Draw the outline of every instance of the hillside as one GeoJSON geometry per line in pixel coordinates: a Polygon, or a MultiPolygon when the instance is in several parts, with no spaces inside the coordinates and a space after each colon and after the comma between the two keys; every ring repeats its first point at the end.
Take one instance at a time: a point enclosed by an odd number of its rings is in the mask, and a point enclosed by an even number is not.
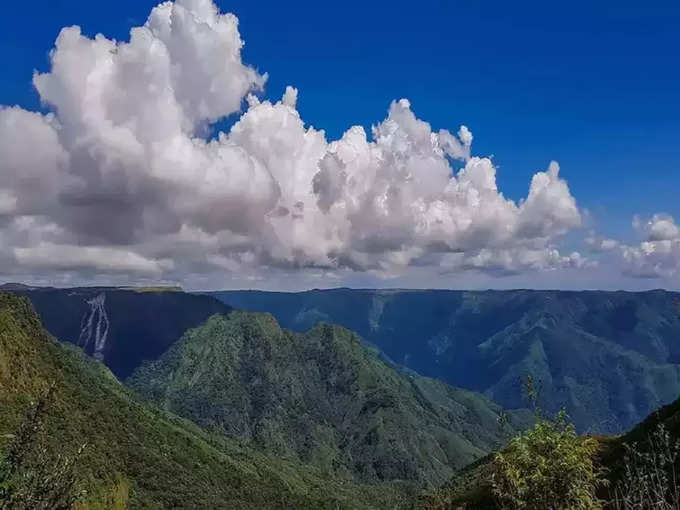
{"type": "Polygon", "coordinates": [[[59,340],[69,342],[79,346],[88,354],[102,361],[121,379],[126,377],[145,360],[157,358],[189,328],[197,326],[213,314],[227,311],[229,307],[209,297],[184,293],[175,288],[96,288],[92,287],[65,289],[43,288],[25,288],[13,286],[12,293],[28,296],[39,314],[46,329],[59,340]]]}
{"type": "MultiPolygon", "coordinates": [[[[607,482],[598,486],[597,494],[604,508],[639,509],[661,508],[668,509],[680,508],[680,482],[676,479],[680,465],[680,397],[672,403],[657,410],[626,433],[618,436],[594,436],[597,446],[595,465],[598,471],[607,482]],[[621,493],[628,493],[625,505],[621,493]],[[647,498],[651,487],[652,498],[647,498]]],[[[499,510],[498,505],[493,495],[490,482],[490,468],[492,464],[492,456],[487,456],[459,471],[448,481],[421,499],[421,510],[452,510],[456,509],[499,510]]]]}
{"type": "MultiPolygon", "coordinates": [[[[131,386],[156,403],[205,427],[277,455],[310,463],[331,476],[349,476],[360,481],[373,483],[394,480],[403,480],[429,485],[440,483],[452,475],[453,471],[486,454],[502,440],[498,420],[500,408],[480,395],[451,387],[435,380],[404,374],[385,364],[375,353],[364,348],[355,334],[341,327],[321,324],[302,334],[283,330],[270,314],[234,312],[211,317],[203,326],[189,331],[158,360],[144,365],[128,381],[131,386]]],[[[511,426],[526,422],[521,417],[510,412],[511,426]]]]}
{"type": "Polygon", "coordinates": [[[233,307],[272,313],[283,326],[298,331],[304,331],[320,321],[334,322],[351,329],[382,350],[387,357],[424,375],[442,380],[452,385],[482,392],[505,408],[516,408],[523,405],[519,381],[529,373],[540,381],[540,406],[553,413],[565,407],[581,432],[619,433],[633,426],[657,408],[674,400],[680,392],[680,297],[677,293],[654,291],[637,293],[623,292],[508,291],[376,290],[335,289],[294,293],[247,291],[227,291],[210,293],[233,307]]]}
{"type": "Polygon", "coordinates": [[[31,398],[35,398],[48,384],[55,382],[54,400],[45,421],[52,451],[71,455],[81,444],[88,444],[78,462],[78,475],[81,486],[88,490],[81,508],[93,509],[130,508],[178,509],[329,508],[396,508],[403,495],[397,488],[384,484],[379,487],[363,487],[343,479],[322,477],[318,470],[242,447],[236,442],[212,436],[185,420],[141,402],[102,365],[86,357],[77,349],[67,344],[60,344],[44,331],[28,300],[0,292],[0,441],[7,441],[22,419],[31,398]]]}

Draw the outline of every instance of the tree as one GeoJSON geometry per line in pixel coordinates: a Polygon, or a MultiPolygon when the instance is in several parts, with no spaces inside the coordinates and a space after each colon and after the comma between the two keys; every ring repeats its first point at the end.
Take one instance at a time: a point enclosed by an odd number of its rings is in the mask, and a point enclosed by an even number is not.
{"type": "Polygon", "coordinates": [[[81,447],[76,454],[70,457],[55,453],[48,443],[45,431],[44,420],[49,405],[53,397],[55,387],[51,384],[31,406],[16,434],[10,437],[11,441],[4,455],[0,460],[0,510],[69,510],[73,508],[80,495],[77,490],[75,463],[85,446],[81,447]]]}

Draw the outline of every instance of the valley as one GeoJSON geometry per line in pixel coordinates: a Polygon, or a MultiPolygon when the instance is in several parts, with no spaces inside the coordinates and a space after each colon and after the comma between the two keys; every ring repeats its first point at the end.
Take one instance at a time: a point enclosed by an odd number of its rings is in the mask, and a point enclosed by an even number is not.
{"type": "MultiPolygon", "coordinates": [[[[57,403],[48,418],[49,429],[61,431],[52,438],[74,452],[81,440],[89,443],[79,473],[91,496],[82,508],[105,508],[117,498],[125,500],[122,508],[144,508],[153,501],[165,508],[194,508],[194,500],[212,508],[414,508],[441,499],[466,501],[470,489],[484,491],[489,455],[536,421],[522,397],[521,379],[530,374],[537,382],[538,405],[550,416],[563,406],[581,431],[592,432],[598,420],[616,424],[600,427],[595,433],[629,430],[637,416],[675,400],[679,392],[677,348],[673,340],[678,323],[675,293],[565,293],[534,291],[483,292],[330,290],[295,293],[236,291],[202,295],[161,289],[107,288],[54,289],[14,286],[2,296],[1,399],[6,410],[0,429],[11,433],[35,396],[51,381],[56,382],[57,403]]],[[[602,439],[604,462],[613,466],[629,436],[614,440],[602,439]]]]}

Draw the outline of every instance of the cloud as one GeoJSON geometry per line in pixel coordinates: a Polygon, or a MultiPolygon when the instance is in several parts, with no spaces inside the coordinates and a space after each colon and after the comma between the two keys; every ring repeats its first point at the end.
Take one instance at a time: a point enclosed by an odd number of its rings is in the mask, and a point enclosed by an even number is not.
{"type": "Polygon", "coordinates": [[[671,215],[657,214],[647,221],[643,220],[639,217],[633,218],[633,227],[645,236],[645,240],[637,245],[622,245],[621,254],[625,262],[625,272],[632,276],[644,278],[670,277],[680,274],[680,228],[671,215]]]}
{"type": "Polygon", "coordinates": [[[102,272],[112,271],[116,272],[125,271],[133,274],[156,275],[161,275],[164,270],[172,269],[173,263],[169,260],[150,260],[131,251],[113,247],[92,247],[74,246],[61,244],[57,245],[41,242],[30,248],[14,248],[14,254],[17,261],[21,264],[37,268],[60,270],[71,270],[90,269],[102,272]]]}
{"type": "Polygon", "coordinates": [[[447,272],[458,272],[462,270],[473,270],[482,271],[499,276],[513,275],[528,271],[541,271],[545,270],[593,267],[593,262],[589,261],[576,251],[563,256],[558,250],[553,248],[531,249],[524,248],[522,249],[503,249],[497,250],[483,249],[475,253],[470,254],[462,253],[450,254],[444,257],[440,266],[447,272]]]}
{"type": "Polygon", "coordinates": [[[620,244],[617,240],[610,238],[599,236],[594,233],[596,232],[591,232],[584,240],[586,245],[591,253],[606,253],[611,252],[619,248],[620,244]]]}
{"type": "Polygon", "coordinates": [[[438,271],[472,270],[498,274],[581,266],[586,262],[578,253],[562,255],[556,245],[560,237],[581,225],[581,214],[556,162],[533,175],[526,198],[518,202],[506,198],[498,188],[492,159],[472,155],[473,134],[463,125],[455,132],[436,130],[417,117],[406,98],[392,103],[385,119],[374,126],[369,136],[361,126],[350,127],[339,140],[327,140],[324,132],[305,125],[297,110],[298,90],[289,86],[278,103],[257,98],[268,77],[241,61],[242,42],[234,14],[221,14],[211,0],[179,0],[154,7],[145,25],[131,29],[129,42],[117,42],[100,35],[85,38],[77,26],[62,29],[56,41],[49,72],[35,74],[33,84],[52,113],[45,115],[13,107],[0,109],[0,261],[14,273],[84,270],[178,279],[195,274],[254,272],[264,268],[370,271],[385,275],[399,274],[411,266],[432,266],[438,271]],[[211,123],[233,114],[241,115],[229,132],[206,138],[211,123]]]}

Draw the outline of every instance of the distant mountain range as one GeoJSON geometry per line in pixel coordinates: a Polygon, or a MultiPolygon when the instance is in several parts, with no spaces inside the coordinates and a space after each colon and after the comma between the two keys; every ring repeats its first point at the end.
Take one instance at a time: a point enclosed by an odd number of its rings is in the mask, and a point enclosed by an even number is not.
{"type": "Polygon", "coordinates": [[[54,287],[50,287],[30,286],[22,283],[14,282],[8,282],[0,285],[0,291],[24,291],[42,289],[51,289],[54,287]]]}
{"type": "Polygon", "coordinates": [[[550,412],[565,407],[581,431],[615,433],[628,429],[657,408],[674,400],[680,393],[680,294],[663,291],[640,292],[484,291],[332,289],[295,293],[248,291],[213,292],[209,294],[236,308],[272,313],[284,327],[297,331],[305,331],[319,322],[336,323],[355,331],[367,341],[377,346],[388,358],[425,376],[436,378],[453,385],[481,392],[507,409],[524,406],[520,380],[531,374],[540,382],[539,403],[550,412]]]}

